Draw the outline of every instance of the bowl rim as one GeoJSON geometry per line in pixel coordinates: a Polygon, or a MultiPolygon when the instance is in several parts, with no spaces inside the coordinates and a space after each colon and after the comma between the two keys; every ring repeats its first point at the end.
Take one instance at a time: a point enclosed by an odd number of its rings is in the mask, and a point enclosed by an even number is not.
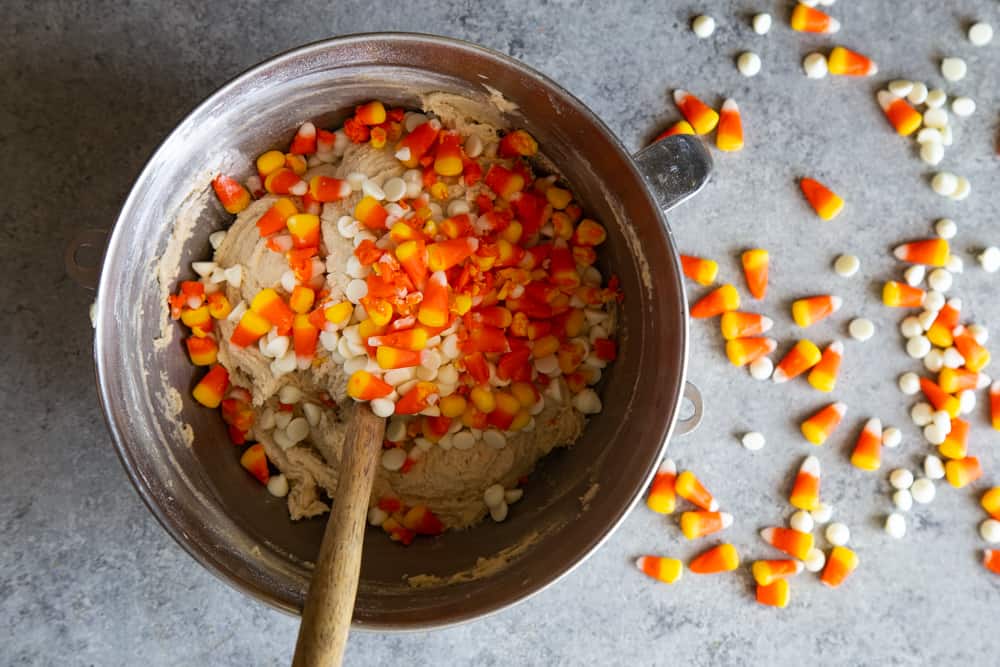
{"type": "MultiPolygon", "coordinates": [[[[114,442],[116,453],[132,484],[148,509],[177,544],[206,570],[231,587],[269,606],[292,616],[300,616],[301,610],[241,577],[198,541],[188,539],[180,525],[155,499],[151,488],[141,473],[109,401],[111,391],[104,340],[105,319],[110,315],[103,306],[101,294],[108,293],[111,274],[103,269],[113,262],[120,249],[122,223],[140,203],[137,194],[139,187],[151,176],[153,163],[161,152],[193,118],[221,97],[284,61],[323,51],[331,47],[375,41],[401,43],[411,42],[432,43],[492,58],[523,75],[540,81],[561,94],[621,153],[652,209],[656,210],[675,275],[681,275],[678,252],[663,211],[655,201],[633,158],[616,134],[581,100],[547,75],[502,52],[462,39],[434,34],[403,31],[380,31],[346,34],[314,41],[279,52],[241,71],[205,97],[179,120],[150,153],[129,191],[110,230],[97,290],[94,333],[95,375],[103,417],[114,442]]],[[[579,554],[578,558],[548,580],[486,610],[436,621],[402,625],[392,622],[352,621],[352,629],[379,632],[416,632],[451,627],[490,617],[531,598],[562,580],[587,560],[615,533],[638,502],[654,476],[676,426],[688,368],[689,327],[686,291],[678,284],[680,320],[677,383],[674,409],[660,435],[660,443],[646,473],[631,497],[608,522],[600,534],[579,554]]]]}

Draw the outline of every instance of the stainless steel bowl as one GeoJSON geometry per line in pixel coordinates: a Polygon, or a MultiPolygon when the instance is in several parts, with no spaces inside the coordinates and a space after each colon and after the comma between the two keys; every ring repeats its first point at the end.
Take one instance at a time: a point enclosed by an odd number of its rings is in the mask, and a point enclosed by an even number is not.
{"type": "MultiPolygon", "coordinates": [[[[217,413],[197,406],[189,396],[194,374],[176,336],[173,345],[155,348],[163,311],[155,271],[179,212],[207,191],[207,175],[222,171],[245,177],[259,152],[288,142],[296,127],[307,118],[328,126],[340,122],[359,101],[377,98],[401,105],[417,105],[417,94],[444,91],[482,99],[491,87],[517,106],[506,120],[533,133],[592,213],[610,229],[602,254],[602,270],[619,274],[626,298],[621,311],[620,356],[603,379],[604,408],[572,449],[555,452],[541,462],[508,520],[402,547],[374,533],[366,541],[355,618],[356,626],[383,629],[419,629],[453,624],[494,612],[539,591],[570,571],[606,539],[637,501],[652,476],[675,423],[684,387],[687,339],[686,306],[678,258],[661,210],[695,192],[707,178],[711,163],[697,138],[679,137],[656,144],[633,159],[603,123],[579,101],[549,79],[507,56],[456,40],[413,34],[368,34],[320,42],[280,55],[235,78],[193,111],[161,145],[135,183],[111,235],[101,271],[96,312],[95,356],[102,405],[122,462],[147,505],[173,537],[202,565],[239,589],[281,609],[297,614],[302,606],[326,519],[290,522],[283,501],[272,497],[240,468],[217,413]],[[167,416],[165,398],[173,387],[180,390],[181,418],[194,429],[194,444],[189,446],[178,423],[167,416]],[[509,561],[490,575],[466,580],[477,559],[506,550],[509,561]],[[417,574],[432,574],[451,583],[414,589],[404,577],[417,574]]],[[[210,253],[207,237],[229,218],[217,207],[203,210],[195,231],[182,250],[181,267],[210,253]]]]}

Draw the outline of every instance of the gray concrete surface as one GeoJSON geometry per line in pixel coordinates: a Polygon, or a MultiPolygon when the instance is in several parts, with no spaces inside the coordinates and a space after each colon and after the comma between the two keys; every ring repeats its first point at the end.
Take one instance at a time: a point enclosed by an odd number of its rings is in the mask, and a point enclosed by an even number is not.
{"type": "Polygon", "coordinates": [[[781,611],[756,606],[749,572],[701,578],[690,574],[676,586],[657,585],[634,572],[630,559],[647,551],[688,557],[715,540],[685,543],[674,523],[639,508],[606,546],[568,579],[526,603],[482,622],[429,634],[352,636],[347,664],[539,664],[849,665],[997,664],[1000,579],[980,568],[977,493],[996,479],[998,435],[988,429],[984,401],[974,414],[971,442],[988,473],[972,490],[940,489],[936,502],[909,513],[909,535],[896,543],[880,532],[888,508],[886,474],[865,474],[848,466],[848,451],[863,418],[873,414],[904,429],[904,446],[886,453],[886,468],[916,464],[927,448],[906,416],[909,404],[894,387],[898,373],[918,367],[904,355],[895,314],[876,303],[879,282],[901,272],[887,251],[900,240],[929,235],[933,219],[950,215],[960,225],[955,247],[968,268],[955,282],[971,319],[990,325],[1000,314],[994,279],[977,268],[970,250],[1000,241],[997,223],[996,80],[1000,42],[976,49],[963,37],[970,18],[1000,22],[995,1],[838,2],[831,10],[845,26],[838,38],[794,34],[787,26],[789,3],[764,0],[696,3],[454,2],[163,3],[138,0],[129,3],[13,2],[0,26],[0,177],[5,193],[0,239],[0,373],[0,481],[0,663],[40,665],[283,665],[291,653],[297,622],[238,594],[198,567],[152,519],[122,473],[99,413],[93,384],[88,306],[92,297],[63,276],[62,248],[77,227],[109,225],[145,158],[188,109],[237,72],[274,53],[318,38],[358,31],[404,29],[456,35],[504,51],[556,78],[586,102],[634,149],[677,116],[667,92],[688,87],[713,104],[731,94],[743,107],[748,149],[717,157],[717,177],[701,196],[670,215],[681,249],[720,259],[722,277],[740,285],[738,251],[763,244],[773,255],[772,292],[759,309],[775,317],[781,353],[796,335],[787,307],[795,296],[833,291],[846,299],[844,310],[808,333],[822,343],[846,335],[846,324],[855,314],[873,318],[879,333],[866,344],[849,341],[837,397],[852,406],[844,426],[823,449],[813,449],[797,436],[797,421],[827,400],[801,381],[780,387],[759,384],[726,363],[715,321],[693,323],[690,375],[707,396],[707,418],[696,434],[672,444],[672,456],[695,469],[737,519],[728,535],[747,561],[774,554],[756,538],[757,528],[786,520],[789,477],[803,455],[816,452],[824,465],[824,496],[850,526],[862,566],[842,589],[830,592],[808,573],[794,581],[791,608],[781,611]],[[974,96],[980,109],[957,124],[956,141],[941,165],[972,179],[972,197],[958,204],[935,196],[912,143],[891,133],[873,98],[878,85],[902,75],[941,85],[937,62],[946,53],[967,58],[970,76],[945,90],[974,96]],[[807,81],[798,67],[804,53],[836,41],[869,53],[881,64],[877,78],[807,81]],[[847,198],[847,208],[836,221],[822,224],[805,208],[795,184],[803,174],[825,179],[847,198]],[[708,10],[721,25],[713,38],[699,42],[686,27],[693,14],[708,10]],[[765,67],[753,80],[739,76],[732,61],[745,48],[759,52],[765,67]],[[829,270],[838,252],[857,253],[864,269],[848,281],[829,270]],[[742,450],[735,436],[750,427],[765,432],[769,444],[757,454],[742,450]],[[775,26],[766,38],[751,33],[748,16],[762,9],[774,13],[775,26]]]}

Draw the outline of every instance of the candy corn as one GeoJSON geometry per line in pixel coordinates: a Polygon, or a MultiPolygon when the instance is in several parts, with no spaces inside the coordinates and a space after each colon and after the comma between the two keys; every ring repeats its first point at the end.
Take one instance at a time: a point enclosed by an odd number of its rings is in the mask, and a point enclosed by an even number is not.
{"type": "Polygon", "coordinates": [[[800,182],[800,187],[806,199],[820,218],[827,221],[831,220],[839,214],[844,205],[844,200],[820,182],[810,178],[803,178],[800,182]]]}
{"type": "Polygon", "coordinates": [[[439,121],[431,120],[416,127],[399,142],[395,156],[409,168],[416,168],[420,160],[436,141],[441,126],[439,121]]]}
{"type": "Polygon", "coordinates": [[[354,217],[366,227],[370,229],[385,229],[385,222],[388,217],[388,212],[377,199],[370,196],[364,196],[355,206],[354,213],[354,217]]]}
{"type": "Polygon", "coordinates": [[[896,247],[893,252],[894,256],[899,260],[914,264],[920,264],[937,267],[942,267],[946,265],[950,256],[949,244],[947,240],[942,238],[934,238],[906,243],[896,247]]]}
{"type": "Polygon", "coordinates": [[[819,460],[814,456],[808,456],[801,465],[796,477],[789,501],[791,505],[799,509],[810,511],[818,509],[820,501],[819,492],[821,472],[819,460]]]}
{"type": "Polygon", "coordinates": [[[775,369],[772,379],[775,383],[782,383],[794,378],[817,364],[821,357],[821,352],[815,344],[806,339],[802,339],[782,358],[775,369]]]}
{"type": "Polygon", "coordinates": [[[799,560],[805,560],[814,543],[813,535],[809,533],[803,533],[790,528],[778,527],[764,528],[760,533],[763,540],[777,549],[799,560]]]}
{"type": "Polygon", "coordinates": [[[825,392],[831,392],[835,387],[844,349],[842,341],[834,341],[824,351],[818,363],[812,368],[808,377],[808,381],[815,389],[825,392]]]}
{"type": "Polygon", "coordinates": [[[418,320],[423,324],[430,327],[444,327],[448,320],[448,297],[449,291],[446,274],[438,269],[428,278],[418,313],[418,320]]]}
{"type": "Polygon", "coordinates": [[[827,586],[833,588],[837,587],[857,568],[858,562],[857,556],[853,550],[843,546],[835,546],[831,551],[820,577],[821,582],[827,586]]]}
{"type": "Polygon", "coordinates": [[[891,307],[897,307],[914,308],[919,307],[923,304],[925,296],[924,290],[896,281],[887,281],[883,287],[882,298],[884,305],[891,307]]]}
{"type": "Polygon", "coordinates": [[[683,571],[683,564],[679,559],[651,556],[641,556],[636,561],[636,567],[642,572],[648,576],[664,583],[673,583],[677,581],[681,578],[683,571]]]}
{"type": "Polygon", "coordinates": [[[192,364],[199,366],[209,366],[215,364],[217,360],[218,345],[214,339],[209,337],[203,337],[191,336],[185,340],[185,342],[192,364]]]}
{"type": "Polygon", "coordinates": [[[999,380],[992,383],[989,391],[991,423],[994,430],[1000,431],[1000,380],[999,380]]]}
{"type": "Polygon", "coordinates": [[[427,408],[430,403],[430,397],[438,392],[435,384],[428,382],[417,382],[416,385],[403,395],[397,402],[395,406],[395,414],[405,415],[416,414],[427,408]]]}
{"type": "Polygon", "coordinates": [[[967,447],[968,435],[970,423],[960,418],[953,418],[951,421],[951,429],[945,438],[944,442],[939,445],[939,451],[941,455],[949,459],[961,459],[965,457],[967,453],[967,447]]]}
{"type": "Polygon", "coordinates": [[[1000,520],[1000,486],[994,487],[985,492],[981,499],[981,505],[990,515],[994,519],[1000,520]]]}
{"type": "Polygon", "coordinates": [[[355,112],[355,118],[362,123],[366,125],[379,125],[385,122],[387,117],[387,113],[382,102],[375,100],[356,107],[355,112]]]}
{"type": "Polygon", "coordinates": [[[675,493],[704,510],[715,513],[718,509],[718,504],[709,491],[704,487],[693,473],[689,471],[684,471],[676,478],[675,485],[675,493]]]}
{"type": "Polygon", "coordinates": [[[760,586],[768,586],[777,581],[799,574],[803,569],[803,563],[796,560],[783,559],[785,560],[760,560],[753,563],[751,570],[756,583],[760,586]]]}
{"type": "Polygon", "coordinates": [[[212,181],[213,190],[226,211],[231,214],[237,214],[246,208],[249,204],[251,200],[250,194],[245,187],[230,177],[219,173],[212,181]]]}
{"type": "Polygon", "coordinates": [[[721,332],[725,340],[755,336],[768,332],[773,327],[773,320],[763,315],[736,311],[729,311],[722,314],[720,321],[721,332]]]}
{"type": "Polygon", "coordinates": [[[920,377],[920,388],[924,395],[936,410],[943,410],[947,412],[951,418],[957,417],[959,413],[960,405],[959,399],[943,391],[938,385],[928,378],[920,377]]]}
{"type": "Polygon", "coordinates": [[[694,558],[689,565],[690,572],[698,574],[711,574],[735,570],[739,565],[739,556],[733,544],[724,543],[705,552],[694,558]]]}
{"type": "Polygon", "coordinates": [[[522,129],[518,129],[508,133],[501,139],[498,148],[498,152],[501,157],[511,158],[518,157],[530,157],[536,154],[538,150],[538,145],[536,140],[526,131],[522,129]]]}
{"type": "Polygon", "coordinates": [[[684,275],[702,285],[711,285],[714,281],[718,272],[718,264],[716,261],[688,255],[681,254],[680,259],[684,275]]]}
{"type": "Polygon", "coordinates": [[[286,221],[287,227],[292,238],[293,246],[297,248],[318,247],[320,238],[320,220],[318,216],[309,214],[302,213],[291,215],[286,221]]]}
{"type": "Polygon", "coordinates": [[[368,401],[378,398],[384,397],[392,393],[393,387],[367,371],[360,370],[353,373],[348,381],[347,392],[351,397],[357,400],[368,401]]]}
{"type": "Polygon", "coordinates": [[[774,339],[759,337],[752,337],[748,338],[737,338],[727,341],[726,346],[727,357],[732,364],[739,367],[746,365],[763,356],[770,354],[775,349],[777,344],[774,339]]]}
{"type": "Polygon", "coordinates": [[[982,469],[977,457],[968,456],[964,458],[955,460],[950,460],[945,463],[945,473],[947,481],[955,488],[962,488],[979,479],[982,475],[982,469]]]}
{"type": "Polygon", "coordinates": [[[242,348],[254,343],[271,330],[271,322],[261,315],[248,309],[242,316],[230,339],[230,343],[237,347],[242,348]]]}
{"type": "Polygon", "coordinates": [[[676,500],[674,487],[676,479],[676,464],[669,458],[663,460],[654,477],[647,499],[647,506],[652,510],[660,514],[670,514],[675,510],[676,500]]]}
{"type": "Polygon", "coordinates": [[[722,105],[717,128],[716,143],[718,148],[723,151],[732,152],[741,150],[744,146],[743,128],[739,109],[734,99],[726,99],[722,105]]]}
{"type": "Polygon", "coordinates": [[[285,166],[286,159],[285,154],[277,150],[271,150],[261,154],[256,161],[257,170],[260,178],[265,178],[276,170],[285,166]]]}
{"type": "Polygon", "coordinates": [[[785,608],[789,602],[790,596],[790,588],[787,579],[779,579],[768,585],[757,585],[756,590],[756,599],[758,603],[779,608],[785,608]]]}
{"type": "Polygon", "coordinates": [[[996,574],[1000,574],[1000,549],[984,549],[983,564],[987,569],[996,574]]]}
{"type": "Polygon", "coordinates": [[[680,520],[681,531],[687,539],[694,539],[720,531],[732,525],[733,519],[732,515],[724,512],[693,511],[682,513],[680,520]]]}
{"type": "Polygon", "coordinates": [[[933,323],[926,333],[928,340],[937,347],[946,348],[953,344],[953,330],[959,323],[961,304],[959,299],[954,298],[948,300],[938,313],[933,323]]]}
{"type": "Polygon", "coordinates": [[[741,257],[742,265],[748,288],[754,298],[760,300],[765,297],[768,284],[769,264],[769,252],[762,249],[752,249],[744,252],[741,257]]]}
{"type": "Polygon", "coordinates": [[[835,402],[822,409],[804,421],[801,425],[801,430],[805,438],[810,442],[816,445],[822,445],[832,432],[838,426],[847,410],[846,404],[839,402],[835,402]]]}
{"type": "Polygon", "coordinates": [[[247,448],[241,456],[240,463],[247,471],[263,484],[267,484],[269,480],[270,476],[263,444],[257,443],[247,448]]]}
{"type": "Polygon", "coordinates": [[[791,28],[796,31],[802,32],[832,34],[840,30],[840,22],[818,9],[799,3],[793,10],[790,21],[791,28]]]}
{"type": "Polygon", "coordinates": [[[282,167],[269,174],[264,181],[265,188],[268,193],[285,195],[286,194],[304,195],[308,190],[308,185],[302,181],[300,177],[291,169],[286,167],[282,167]]]}
{"type": "Polygon", "coordinates": [[[707,134],[715,128],[719,121],[719,114],[699,99],[687,91],[680,89],[674,91],[674,101],[685,118],[699,135],[707,134]]]}
{"type": "Polygon", "coordinates": [[[877,93],[877,99],[886,116],[898,134],[908,136],[921,127],[923,116],[917,111],[904,99],[897,97],[888,91],[882,90],[877,93]]]}
{"type": "Polygon", "coordinates": [[[387,346],[378,346],[376,353],[376,361],[382,369],[393,369],[413,367],[419,366],[421,362],[421,352],[405,349],[395,348],[387,346]]]}
{"type": "Polygon", "coordinates": [[[805,328],[827,317],[838,310],[842,304],[842,299],[836,296],[822,295],[796,300],[792,305],[792,316],[798,326],[805,328]]]}
{"type": "Polygon", "coordinates": [[[695,133],[694,129],[687,121],[681,120],[676,123],[654,138],[654,142],[670,136],[679,135],[694,135],[695,133]]]}
{"type": "Polygon", "coordinates": [[[959,325],[953,330],[954,346],[965,360],[965,368],[970,371],[978,372],[987,366],[990,362],[991,356],[988,350],[978,343],[965,326],[959,325]]]}
{"type": "Polygon", "coordinates": [[[833,75],[856,76],[870,76],[879,72],[876,64],[864,55],[848,50],[840,45],[831,50],[827,60],[829,73],[833,75]]]}
{"type": "Polygon", "coordinates": [[[739,294],[731,284],[725,284],[708,294],[693,305],[689,311],[692,318],[706,318],[715,316],[724,312],[738,309],[740,304],[739,294]]]}
{"type": "Polygon", "coordinates": [[[271,207],[256,223],[260,236],[264,237],[282,231],[286,226],[286,222],[290,216],[294,215],[298,212],[293,200],[286,198],[280,198],[271,207]]]}
{"type": "Polygon", "coordinates": [[[882,424],[878,418],[871,418],[866,423],[855,445],[851,458],[852,465],[863,470],[870,471],[879,470],[881,463],[882,435],[882,424]]]}
{"type": "Polygon", "coordinates": [[[430,271],[445,271],[459,264],[473,254],[479,248],[479,240],[473,237],[465,237],[427,244],[427,265],[430,271]]]}
{"type": "Polygon", "coordinates": [[[351,194],[351,187],[347,181],[331,177],[318,175],[309,180],[309,193],[317,202],[335,202],[345,198],[351,194]]]}
{"type": "Polygon", "coordinates": [[[279,335],[287,335],[293,323],[294,313],[273,288],[265,288],[255,295],[250,304],[250,310],[262,316],[278,329],[279,335]]]}
{"type": "Polygon", "coordinates": [[[215,364],[200,380],[193,390],[192,395],[202,405],[209,408],[217,408],[221,402],[229,386],[229,376],[227,371],[221,364],[215,364]]]}

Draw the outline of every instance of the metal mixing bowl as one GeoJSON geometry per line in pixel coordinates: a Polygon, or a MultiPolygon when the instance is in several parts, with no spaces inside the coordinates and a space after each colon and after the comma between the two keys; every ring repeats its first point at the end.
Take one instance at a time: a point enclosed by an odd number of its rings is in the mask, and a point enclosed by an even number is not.
{"type": "MultiPolygon", "coordinates": [[[[95,352],[100,393],[106,417],[125,468],[147,505],[169,532],[202,565],[242,591],[291,613],[301,609],[326,519],[290,522],[283,500],[275,498],[241,469],[217,412],[199,407],[189,393],[195,374],[176,335],[171,346],[155,347],[164,308],[154,270],[168,243],[176,216],[206,196],[207,176],[221,171],[245,178],[257,153],[288,142],[299,124],[308,118],[323,126],[337,125],[358,102],[374,98],[414,107],[419,93],[445,91],[482,99],[490,86],[518,106],[506,120],[531,132],[586,205],[588,212],[608,226],[609,238],[601,253],[601,271],[618,273],[626,298],[621,308],[620,355],[601,381],[604,406],[572,449],[556,451],[541,462],[507,521],[399,546],[373,528],[366,541],[355,615],[355,626],[383,629],[418,629],[445,625],[489,614],[535,593],[570,571],[606,539],[638,500],[652,476],[673,428],[684,388],[687,339],[686,306],[677,255],[661,210],[695,192],[707,178],[711,162],[697,138],[677,136],[632,158],[608,129],[584,105],[552,81],[511,58],[460,41],[414,34],[371,34],[326,40],[276,57],[234,79],[193,111],[162,144],[137,179],[111,235],[101,271],[96,310],[95,352]],[[511,561],[485,577],[420,588],[409,586],[403,575],[428,574],[447,579],[474,567],[478,559],[513,547],[511,561]],[[182,420],[193,428],[194,445],[186,444],[182,426],[168,414],[170,388],[178,388],[182,420]]],[[[191,261],[209,256],[208,236],[230,218],[217,205],[204,208],[181,256],[182,279],[191,261]]]]}

